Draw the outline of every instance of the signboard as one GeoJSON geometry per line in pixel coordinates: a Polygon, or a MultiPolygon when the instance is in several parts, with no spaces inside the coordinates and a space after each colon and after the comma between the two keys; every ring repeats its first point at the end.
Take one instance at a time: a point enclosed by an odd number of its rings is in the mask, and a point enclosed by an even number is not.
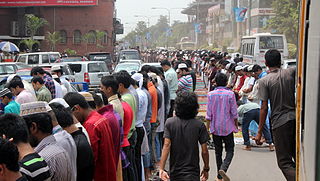
{"type": "Polygon", "coordinates": [[[265,16],[269,15],[270,16],[275,15],[275,14],[272,8],[254,8],[256,9],[252,9],[251,12],[251,16],[265,16]]]}
{"type": "Polygon", "coordinates": [[[0,7],[19,7],[38,6],[90,6],[97,5],[98,1],[99,0],[1,0],[0,3],[0,7]]]}

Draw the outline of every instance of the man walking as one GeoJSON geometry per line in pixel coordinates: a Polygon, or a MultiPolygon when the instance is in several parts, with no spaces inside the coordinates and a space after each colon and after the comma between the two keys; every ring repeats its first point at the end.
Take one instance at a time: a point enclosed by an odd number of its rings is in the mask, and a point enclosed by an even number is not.
{"type": "Polygon", "coordinates": [[[168,119],[165,125],[164,136],[165,140],[160,163],[160,176],[162,180],[167,181],[169,178],[168,174],[164,171],[165,163],[170,152],[170,180],[198,181],[201,179],[203,181],[208,179],[208,173],[210,169],[209,164],[209,153],[207,147],[207,141],[210,139],[205,125],[201,121],[194,119],[198,112],[199,107],[196,94],[192,92],[180,92],[175,101],[175,108],[176,116],[168,119]],[[199,156],[199,150],[198,146],[200,142],[201,148],[203,163],[205,164],[200,175],[199,156]]]}
{"type": "Polygon", "coordinates": [[[295,134],[296,129],[295,118],[295,68],[281,69],[281,55],[279,51],[273,49],[267,51],[265,55],[266,65],[270,71],[268,75],[259,80],[258,96],[262,101],[260,113],[259,131],[256,137],[256,144],[263,144],[260,142],[264,124],[265,123],[268,111],[268,100],[270,100],[271,106],[271,124],[275,147],[276,147],[277,162],[279,167],[288,181],[294,181],[296,172],[295,153],[296,153],[295,134]]]}
{"type": "Polygon", "coordinates": [[[228,79],[226,75],[222,73],[218,73],[215,78],[215,82],[217,87],[212,91],[208,93],[208,98],[207,113],[206,118],[210,123],[210,132],[213,136],[213,140],[215,148],[216,160],[217,168],[218,172],[217,181],[229,181],[230,179],[226,174],[227,171],[231,163],[234,153],[234,138],[233,133],[238,131],[238,120],[237,105],[235,95],[232,91],[226,88],[228,79]],[[223,143],[225,144],[226,156],[224,160],[222,160],[223,143]]]}

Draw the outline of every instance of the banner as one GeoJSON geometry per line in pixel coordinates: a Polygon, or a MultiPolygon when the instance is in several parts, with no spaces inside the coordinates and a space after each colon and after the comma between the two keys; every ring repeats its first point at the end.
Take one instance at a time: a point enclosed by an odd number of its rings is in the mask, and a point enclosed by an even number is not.
{"type": "Polygon", "coordinates": [[[195,33],[201,33],[202,32],[201,25],[202,24],[196,24],[198,23],[194,24],[195,33]]]}
{"type": "Polygon", "coordinates": [[[247,10],[248,10],[247,8],[243,8],[239,7],[240,8],[234,8],[235,15],[236,21],[237,22],[244,22],[246,17],[247,10]]]}
{"type": "Polygon", "coordinates": [[[166,36],[168,37],[172,35],[172,29],[171,28],[167,28],[166,31],[166,36]]]}
{"type": "Polygon", "coordinates": [[[0,0],[0,7],[19,7],[38,6],[90,6],[97,5],[98,0],[0,0]]]}

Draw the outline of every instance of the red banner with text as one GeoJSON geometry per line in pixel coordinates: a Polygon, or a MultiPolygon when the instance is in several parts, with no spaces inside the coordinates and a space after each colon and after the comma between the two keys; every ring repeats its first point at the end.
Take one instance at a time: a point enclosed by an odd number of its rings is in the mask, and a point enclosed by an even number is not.
{"type": "Polygon", "coordinates": [[[90,6],[97,5],[98,0],[0,0],[0,7],[20,7],[39,6],[90,6]]]}

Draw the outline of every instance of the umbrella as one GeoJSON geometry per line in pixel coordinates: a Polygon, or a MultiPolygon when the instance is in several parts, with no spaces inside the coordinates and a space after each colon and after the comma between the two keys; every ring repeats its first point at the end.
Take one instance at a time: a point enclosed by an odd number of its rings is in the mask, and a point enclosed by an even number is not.
{"type": "Polygon", "coordinates": [[[0,50],[6,52],[18,52],[20,51],[18,47],[14,44],[10,42],[6,41],[4,42],[0,42],[0,50]]]}

